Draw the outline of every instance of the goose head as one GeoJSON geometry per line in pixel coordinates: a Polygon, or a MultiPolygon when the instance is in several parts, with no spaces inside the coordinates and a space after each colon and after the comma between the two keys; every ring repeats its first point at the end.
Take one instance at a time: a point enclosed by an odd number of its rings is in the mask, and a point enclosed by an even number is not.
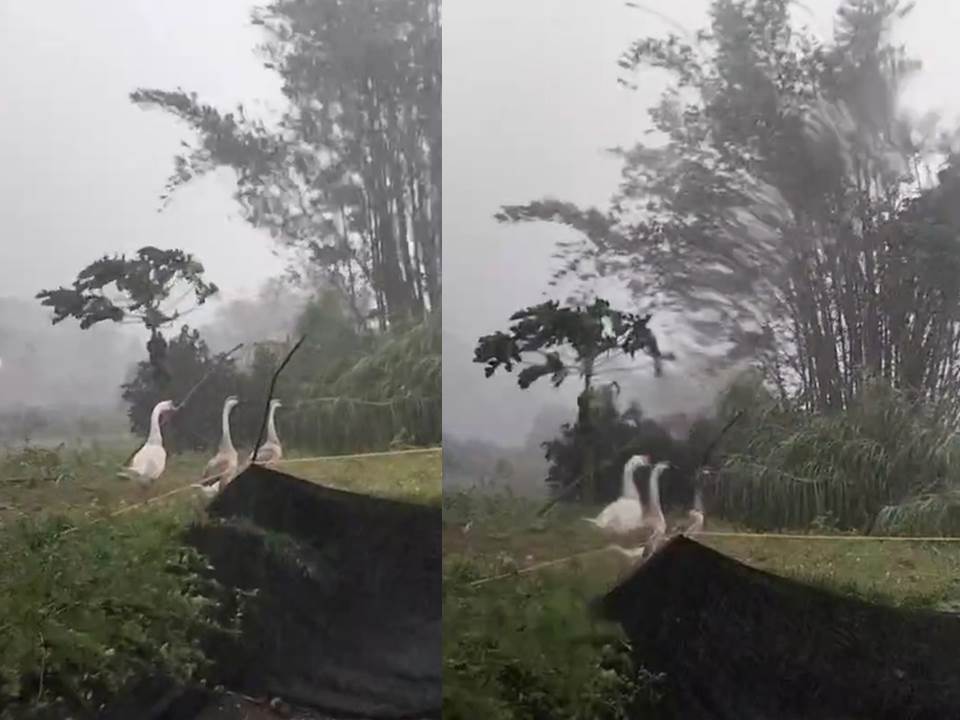
{"type": "Polygon", "coordinates": [[[233,410],[236,406],[240,404],[239,398],[235,395],[231,395],[226,398],[224,405],[225,409],[229,412],[233,410]]]}
{"type": "Polygon", "coordinates": [[[157,417],[161,419],[177,410],[176,406],[173,400],[165,400],[158,403],[154,408],[154,413],[156,413],[157,417]]]}
{"type": "Polygon", "coordinates": [[[671,461],[663,460],[656,463],[653,467],[650,477],[651,480],[659,480],[660,478],[666,470],[674,468],[675,466],[671,461]]]}
{"type": "Polygon", "coordinates": [[[275,398],[270,400],[270,409],[275,410],[283,407],[282,402],[278,399],[275,398]]]}

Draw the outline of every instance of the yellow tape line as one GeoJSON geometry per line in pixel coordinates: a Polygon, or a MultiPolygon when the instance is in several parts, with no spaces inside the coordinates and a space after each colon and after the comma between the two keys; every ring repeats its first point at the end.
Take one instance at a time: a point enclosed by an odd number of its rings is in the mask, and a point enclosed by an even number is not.
{"type": "Polygon", "coordinates": [[[764,538],[795,540],[837,541],[867,541],[890,542],[960,542],[960,537],[933,536],[925,537],[893,536],[828,535],[765,533],[706,531],[702,531],[690,537],[741,538],[753,539],[764,538]]]}
{"type": "MultiPolygon", "coordinates": [[[[737,532],[703,531],[687,536],[693,538],[703,537],[716,538],[747,538],[751,539],[766,538],[794,540],[872,541],[899,542],[960,542],[960,537],[945,537],[941,536],[923,537],[832,535],[817,535],[737,532]]],[[[478,587],[491,582],[527,574],[583,557],[609,551],[621,550],[615,544],[601,547],[538,563],[511,571],[479,579],[468,583],[468,587],[478,587]]]]}
{"type": "Polygon", "coordinates": [[[421,448],[393,451],[388,451],[342,455],[318,456],[312,457],[283,459],[277,463],[278,465],[306,462],[333,461],[338,460],[357,459],[371,457],[392,456],[396,455],[415,454],[442,453],[442,447],[432,447],[428,448],[421,448]]]}

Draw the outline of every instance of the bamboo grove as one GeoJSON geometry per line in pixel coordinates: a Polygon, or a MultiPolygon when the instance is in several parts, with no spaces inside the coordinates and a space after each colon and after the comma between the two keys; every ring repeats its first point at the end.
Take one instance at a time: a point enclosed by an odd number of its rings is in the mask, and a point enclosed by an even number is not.
{"type": "Polygon", "coordinates": [[[957,198],[960,188],[953,151],[958,131],[939,126],[935,118],[912,118],[901,109],[901,88],[919,66],[889,40],[891,28],[910,8],[895,0],[846,0],[840,10],[832,43],[818,40],[791,24],[788,1],[713,2],[710,27],[693,42],[677,36],[639,39],[622,55],[623,84],[635,86],[642,73],[665,72],[674,80],[649,116],[662,146],[637,145],[620,151],[623,182],[606,212],[551,200],[504,208],[499,217],[506,222],[549,221],[579,230],[582,240],[566,244],[560,276],[623,277],[641,302],[664,290],[663,307],[684,316],[689,330],[703,345],[722,346],[731,362],[761,356],[781,394],[811,410],[841,409],[855,399],[866,376],[879,377],[922,398],[960,397],[958,314],[960,300],[957,198]]]}
{"type": "Polygon", "coordinates": [[[196,95],[180,90],[139,89],[130,96],[140,107],[159,107],[190,124],[198,141],[177,160],[167,193],[221,166],[236,171],[236,197],[249,223],[266,229],[303,259],[303,272],[316,272],[343,292],[358,323],[373,322],[379,329],[420,318],[441,306],[441,220],[440,21],[438,0],[366,0],[358,2],[276,0],[254,11],[253,21],[267,36],[261,50],[265,66],[278,73],[289,106],[275,125],[253,117],[240,105],[228,114],[202,102],[196,95]]]}

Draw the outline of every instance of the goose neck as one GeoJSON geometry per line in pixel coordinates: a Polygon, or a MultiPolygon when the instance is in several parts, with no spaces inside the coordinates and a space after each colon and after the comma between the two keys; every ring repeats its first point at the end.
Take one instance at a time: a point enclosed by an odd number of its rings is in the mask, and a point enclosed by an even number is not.
{"type": "Polygon", "coordinates": [[[634,473],[638,465],[632,457],[625,465],[622,478],[622,497],[634,499],[639,499],[639,494],[634,479],[634,473]]]}
{"type": "Polygon", "coordinates": [[[222,434],[220,446],[221,450],[229,451],[234,449],[232,441],[230,422],[230,415],[231,407],[225,404],[222,413],[222,434]]]}
{"type": "Polygon", "coordinates": [[[162,436],[160,426],[161,407],[155,406],[151,414],[149,436],[148,434],[147,444],[154,445],[162,445],[162,436]]]}
{"type": "Polygon", "coordinates": [[[657,515],[662,515],[662,509],[659,494],[659,478],[664,469],[656,466],[651,473],[649,483],[650,498],[649,502],[653,513],[657,515]]]}
{"type": "Polygon", "coordinates": [[[277,436],[275,424],[275,418],[274,418],[276,407],[272,406],[269,411],[268,415],[267,430],[267,441],[273,444],[279,444],[279,440],[277,436]]]}

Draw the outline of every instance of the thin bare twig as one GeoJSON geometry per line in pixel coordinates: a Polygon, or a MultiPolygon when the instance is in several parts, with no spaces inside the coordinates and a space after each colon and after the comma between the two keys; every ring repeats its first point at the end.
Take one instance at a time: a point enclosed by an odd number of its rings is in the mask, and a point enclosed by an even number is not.
{"type": "MultiPolygon", "coordinates": [[[[223,362],[242,348],[244,344],[240,343],[228,351],[219,354],[214,358],[214,362],[211,367],[201,378],[198,382],[194,384],[179,403],[175,403],[175,409],[180,410],[185,407],[196,391],[216,372],[221,368],[223,362]]],[[[140,445],[132,451],[123,464],[125,466],[129,465],[133,457],[139,451],[140,445]]],[[[167,421],[161,417],[161,426],[165,425],[167,421]]]]}
{"type": "Polygon", "coordinates": [[[277,380],[280,374],[292,357],[296,351],[306,339],[305,334],[292,348],[272,376],[265,403],[265,406],[257,439],[250,456],[250,464],[254,464],[258,452],[263,442],[269,414],[270,405],[277,380]]]}

